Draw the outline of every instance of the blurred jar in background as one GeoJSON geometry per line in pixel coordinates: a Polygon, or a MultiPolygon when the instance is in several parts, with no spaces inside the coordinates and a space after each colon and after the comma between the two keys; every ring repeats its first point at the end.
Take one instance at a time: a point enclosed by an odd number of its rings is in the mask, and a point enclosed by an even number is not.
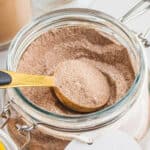
{"type": "Polygon", "coordinates": [[[22,27],[27,23],[30,21],[31,17],[31,9],[30,0],[0,0],[0,49],[3,49],[7,47],[12,39],[14,37],[21,27],[22,27]]]}

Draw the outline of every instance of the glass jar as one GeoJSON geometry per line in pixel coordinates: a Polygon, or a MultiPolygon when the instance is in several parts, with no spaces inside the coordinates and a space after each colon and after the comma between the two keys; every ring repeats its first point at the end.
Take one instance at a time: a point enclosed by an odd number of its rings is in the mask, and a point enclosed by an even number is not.
{"type": "Polygon", "coordinates": [[[91,143],[91,137],[84,136],[80,133],[91,132],[95,134],[99,134],[109,128],[119,128],[126,131],[130,135],[139,140],[144,136],[147,131],[149,124],[149,109],[148,76],[148,68],[146,63],[146,59],[144,55],[144,48],[143,43],[146,44],[146,40],[131,31],[120,22],[110,16],[98,11],[87,9],[77,9],[64,9],[51,12],[35,20],[19,32],[13,41],[10,47],[7,63],[7,69],[15,71],[22,55],[31,42],[33,41],[42,34],[53,28],[69,25],[82,24],[90,25],[94,26],[103,32],[106,33],[124,45],[129,51],[130,56],[137,71],[134,83],[124,97],[114,104],[113,105],[93,113],[78,115],[71,115],[67,116],[63,115],[59,115],[45,110],[30,102],[21,92],[18,88],[7,89],[5,96],[5,101],[6,105],[4,110],[2,113],[5,118],[4,125],[7,123],[8,131],[14,140],[21,148],[34,149],[38,150],[42,149],[63,150],[68,143],[68,140],[76,139],[87,143],[91,143]]]}
{"type": "Polygon", "coordinates": [[[30,4],[30,0],[0,0],[0,34],[0,49],[5,49],[3,48],[7,47],[11,40],[19,30],[22,27],[30,21],[31,17],[31,11],[30,4]]]}

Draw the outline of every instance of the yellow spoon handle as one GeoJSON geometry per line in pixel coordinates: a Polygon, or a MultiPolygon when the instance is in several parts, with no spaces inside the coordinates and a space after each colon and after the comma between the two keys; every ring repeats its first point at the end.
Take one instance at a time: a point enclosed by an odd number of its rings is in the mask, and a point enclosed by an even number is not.
{"type": "Polygon", "coordinates": [[[0,71],[0,88],[6,88],[17,87],[38,86],[43,86],[48,87],[55,86],[54,77],[55,76],[51,76],[37,75],[32,75],[28,74],[20,73],[9,71],[0,71]]]}

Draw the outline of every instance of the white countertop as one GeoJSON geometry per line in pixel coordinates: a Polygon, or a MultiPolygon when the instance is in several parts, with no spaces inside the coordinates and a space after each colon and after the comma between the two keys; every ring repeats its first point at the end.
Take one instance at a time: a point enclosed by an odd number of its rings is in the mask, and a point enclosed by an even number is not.
{"type": "MultiPolygon", "coordinates": [[[[50,11],[51,10],[54,8],[56,9],[70,7],[83,7],[90,8],[102,11],[106,13],[110,14],[116,18],[120,18],[123,14],[127,12],[131,6],[133,6],[137,0],[96,0],[49,0],[53,2],[55,1],[51,7],[50,11]],[[60,4],[61,2],[61,6],[60,4]]],[[[148,25],[150,28],[150,20],[149,22],[150,11],[143,15],[144,16],[139,17],[128,24],[129,28],[133,29],[138,32],[138,33],[143,32],[147,29],[148,25]]],[[[33,15],[36,16],[41,15],[44,11],[44,13],[50,9],[48,9],[43,11],[41,8],[40,1],[48,1],[46,0],[38,0],[38,3],[37,0],[32,0],[33,2],[33,15]]],[[[140,144],[141,144],[143,149],[145,150],[149,150],[150,148],[150,130],[149,132],[140,144]]],[[[3,69],[5,68],[6,57],[7,55],[7,50],[0,52],[0,68],[3,69]]],[[[145,49],[147,57],[150,58],[150,48],[149,49],[145,49]]],[[[149,59],[148,63],[150,67],[150,59],[149,59]]],[[[149,35],[149,39],[150,41],[150,37],[149,35]]]]}

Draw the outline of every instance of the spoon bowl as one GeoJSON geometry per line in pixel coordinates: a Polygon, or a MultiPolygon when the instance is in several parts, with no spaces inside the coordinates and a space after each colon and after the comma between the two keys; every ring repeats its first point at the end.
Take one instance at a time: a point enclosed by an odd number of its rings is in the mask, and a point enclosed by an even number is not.
{"type": "Polygon", "coordinates": [[[91,66],[83,62],[70,60],[59,64],[54,74],[55,75],[50,76],[42,75],[35,75],[20,73],[9,71],[0,71],[0,88],[24,87],[38,87],[36,86],[43,87],[53,87],[56,95],[60,102],[64,105],[70,109],[75,111],[84,113],[96,111],[97,110],[104,106],[107,102],[109,98],[109,86],[107,82],[107,80],[103,74],[91,66]]]}

